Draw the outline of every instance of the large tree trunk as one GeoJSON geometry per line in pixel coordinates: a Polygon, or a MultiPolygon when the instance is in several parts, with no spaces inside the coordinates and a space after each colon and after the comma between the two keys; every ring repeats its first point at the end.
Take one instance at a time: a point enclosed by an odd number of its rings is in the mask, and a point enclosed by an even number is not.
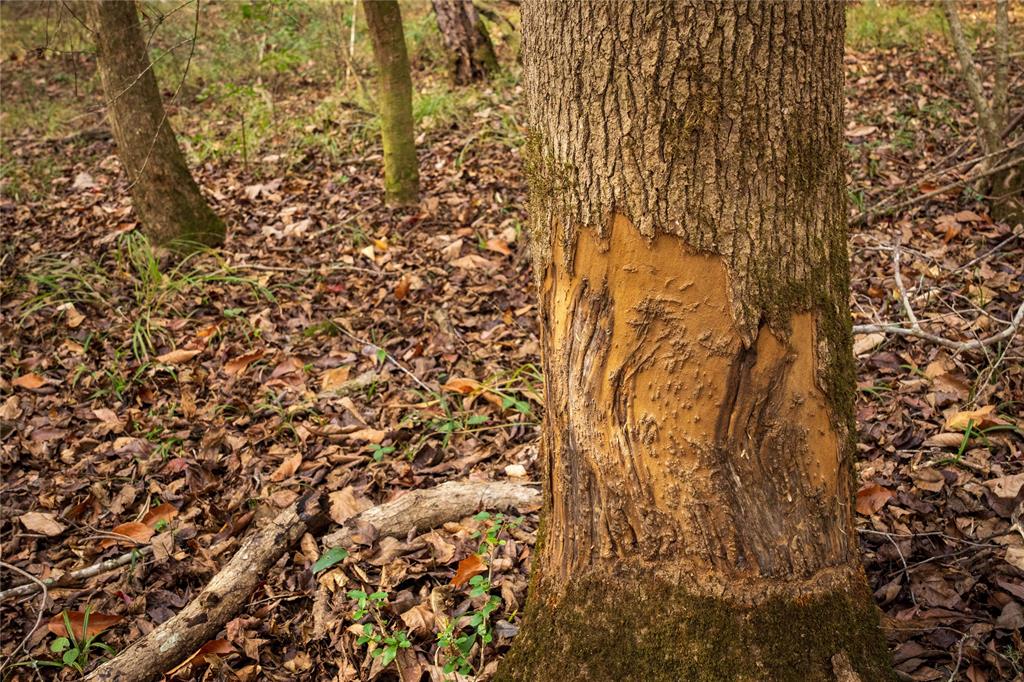
{"type": "Polygon", "coordinates": [[[387,202],[396,205],[414,204],[418,199],[419,183],[412,111],[412,82],[399,5],[395,0],[364,0],[363,4],[378,71],[378,94],[384,156],[385,192],[387,202]]]}
{"type": "Polygon", "coordinates": [[[858,555],[851,510],[854,370],[850,345],[842,127],[843,3],[545,2],[523,4],[527,94],[532,128],[527,161],[531,184],[532,246],[540,282],[547,407],[543,441],[545,504],[525,624],[498,678],[550,681],[553,661],[572,680],[849,680],[851,667],[866,681],[890,679],[889,657],[858,555]]]}
{"type": "Polygon", "coordinates": [[[215,246],[224,242],[225,226],[205,201],[191,175],[166,115],[157,83],[146,49],[134,0],[87,0],[82,3],[85,7],[88,25],[95,33],[98,69],[107,102],[108,114],[120,160],[131,186],[133,203],[144,231],[153,242],[188,251],[199,245],[215,246]]]}
{"type": "Polygon", "coordinates": [[[453,81],[456,85],[466,85],[476,81],[485,80],[489,74],[498,70],[498,61],[486,27],[481,20],[471,0],[432,0],[440,31],[449,54],[450,70],[453,81]]]}

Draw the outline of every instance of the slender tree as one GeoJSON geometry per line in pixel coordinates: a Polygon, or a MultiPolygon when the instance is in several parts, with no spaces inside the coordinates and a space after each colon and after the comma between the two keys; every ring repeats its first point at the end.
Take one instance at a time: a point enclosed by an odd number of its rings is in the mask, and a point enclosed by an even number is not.
{"type": "Polygon", "coordinates": [[[465,85],[477,81],[484,80],[492,73],[498,70],[498,61],[486,27],[481,20],[472,0],[432,0],[442,38],[449,54],[450,70],[453,81],[456,85],[465,85]]]}
{"type": "Polygon", "coordinates": [[[545,499],[525,624],[497,677],[503,680],[711,680],[886,680],[892,677],[888,652],[862,567],[852,520],[854,371],[851,348],[842,129],[843,3],[826,2],[608,2],[527,0],[523,4],[525,83],[532,128],[527,157],[531,192],[532,245],[540,287],[547,406],[542,441],[545,499]]]}
{"type": "Polygon", "coordinates": [[[387,202],[396,205],[414,204],[418,200],[419,182],[412,110],[412,82],[399,5],[395,0],[364,0],[363,5],[378,70],[378,89],[379,111],[381,117],[384,158],[385,191],[387,202]]]}
{"type": "Polygon", "coordinates": [[[133,203],[144,231],[153,242],[186,251],[201,245],[214,246],[223,243],[225,232],[224,224],[208,205],[191,175],[167,117],[153,69],[148,56],[134,0],[88,0],[83,3],[89,28],[94,32],[99,73],[107,102],[107,112],[121,163],[130,182],[133,203]]]}

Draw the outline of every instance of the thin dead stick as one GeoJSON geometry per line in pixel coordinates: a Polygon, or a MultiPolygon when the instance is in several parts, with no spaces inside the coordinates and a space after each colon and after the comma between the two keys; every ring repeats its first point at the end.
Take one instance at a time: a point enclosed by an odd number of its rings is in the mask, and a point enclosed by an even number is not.
{"type": "Polygon", "coordinates": [[[920,331],[920,325],[915,313],[910,303],[908,294],[902,279],[901,268],[901,252],[899,239],[897,238],[893,250],[894,275],[896,284],[900,293],[902,304],[909,320],[911,324],[911,329],[920,331]]]}
{"type": "MultiPolygon", "coordinates": [[[[211,580],[201,593],[179,612],[87,676],[86,681],[148,682],[157,678],[189,657],[203,644],[216,636],[226,623],[245,607],[251,594],[281,557],[307,533],[320,534],[326,522],[327,495],[311,493],[277,516],[273,521],[249,535],[234,556],[211,580]]],[[[537,506],[541,501],[540,491],[528,485],[505,483],[470,483],[448,482],[431,489],[410,492],[393,501],[367,510],[350,519],[342,528],[324,540],[331,545],[349,544],[358,525],[371,524],[384,536],[405,538],[412,530],[425,530],[472,514],[483,509],[506,510],[537,506]]]]}
{"type": "Polygon", "coordinates": [[[1024,303],[1022,303],[1008,326],[998,333],[986,338],[969,341],[957,341],[929,333],[924,331],[895,324],[877,324],[853,325],[853,334],[859,334],[878,333],[917,337],[958,352],[964,352],[978,350],[995,344],[1014,336],[1024,320],[1024,303]]]}
{"type": "Polygon", "coordinates": [[[944,186],[916,197],[883,209],[868,210],[850,219],[850,225],[862,224],[872,217],[881,217],[909,207],[956,188],[985,178],[1024,163],[1024,158],[1018,158],[965,178],[948,184],[944,186]]]}
{"type": "Polygon", "coordinates": [[[437,392],[421,380],[413,373],[396,360],[387,350],[371,342],[362,339],[349,332],[343,325],[337,325],[343,334],[352,340],[370,347],[376,351],[383,353],[386,359],[394,366],[413,380],[418,385],[430,394],[437,392]]]}
{"type": "Polygon", "coordinates": [[[48,595],[47,586],[41,580],[27,572],[17,567],[0,560],[0,566],[7,569],[18,573],[29,580],[41,590],[43,594],[37,614],[36,620],[33,626],[25,635],[19,644],[4,661],[3,665],[0,665],[0,670],[5,670],[16,657],[19,652],[23,649],[27,641],[40,625],[45,608],[48,595]]]}
{"type": "Polygon", "coordinates": [[[48,587],[62,587],[66,585],[76,583],[101,574],[114,570],[152,553],[153,549],[151,546],[145,546],[111,559],[100,562],[88,567],[67,573],[57,578],[42,580],[30,575],[31,582],[16,586],[0,592],[0,601],[14,597],[20,597],[33,594],[41,589],[48,587]]]}

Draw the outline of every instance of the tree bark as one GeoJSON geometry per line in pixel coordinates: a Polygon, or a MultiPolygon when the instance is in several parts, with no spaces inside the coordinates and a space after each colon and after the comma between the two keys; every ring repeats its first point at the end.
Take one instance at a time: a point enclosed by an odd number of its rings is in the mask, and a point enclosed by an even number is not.
{"type": "Polygon", "coordinates": [[[208,205],[191,175],[167,117],[152,66],[147,53],[134,0],[89,0],[83,3],[89,27],[95,34],[97,65],[108,106],[107,113],[122,166],[131,185],[133,204],[143,229],[152,242],[184,251],[193,250],[198,245],[215,246],[224,242],[225,225],[208,205]]]}
{"type": "Polygon", "coordinates": [[[553,660],[575,680],[780,680],[891,679],[889,656],[858,555],[852,519],[853,391],[842,130],[843,5],[839,3],[533,2],[523,4],[525,85],[532,123],[526,160],[531,188],[532,246],[540,288],[547,405],[543,438],[545,501],[525,625],[497,676],[505,680],[548,680],[553,660]]]}
{"type": "Polygon", "coordinates": [[[472,0],[432,0],[442,38],[449,54],[450,70],[453,81],[456,85],[464,85],[487,79],[489,75],[498,70],[498,61],[486,27],[480,19],[472,0]]]}
{"type": "Polygon", "coordinates": [[[378,94],[384,156],[385,194],[388,204],[408,205],[417,203],[419,187],[418,168],[414,137],[414,126],[412,112],[412,82],[399,5],[395,0],[364,0],[363,4],[378,71],[378,94]]]}

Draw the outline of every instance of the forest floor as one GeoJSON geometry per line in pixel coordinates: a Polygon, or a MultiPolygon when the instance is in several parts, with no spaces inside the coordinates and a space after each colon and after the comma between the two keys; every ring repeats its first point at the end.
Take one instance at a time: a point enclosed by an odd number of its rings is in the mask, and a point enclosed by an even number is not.
{"type": "MultiPolygon", "coordinates": [[[[0,661],[61,661],[52,650],[64,609],[113,616],[97,641],[119,650],[178,611],[235,551],[247,530],[312,488],[329,492],[334,522],[405,492],[451,480],[537,480],[537,433],[543,408],[534,293],[525,234],[525,189],[521,166],[523,103],[513,74],[484,89],[448,90],[420,64],[418,109],[422,199],[416,210],[384,208],[372,118],[316,65],[301,58],[234,95],[272,103],[272,116],[245,135],[245,118],[196,85],[175,110],[175,123],[194,162],[196,178],[230,228],[225,249],[174,263],[141,239],[94,93],[72,95],[68,73],[91,75],[89,58],[22,51],[4,55],[3,178],[0,313],[0,544],[4,563],[44,580],[146,546],[130,564],[79,583],[0,603],[0,661]],[[45,126],[63,97],[82,108],[73,133],[45,126]]],[[[960,353],[925,339],[858,335],[858,525],[864,560],[902,680],[1024,680],[1024,534],[1019,516],[1024,492],[1024,332],[1008,342],[960,353]]],[[[458,651],[438,644],[446,626],[463,635],[492,595],[501,601],[488,619],[494,640],[460,662],[487,680],[516,632],[526,593],[536,514],[519,519],[470,517],[404,540],[365,538],[346,557],[316,573],[310,570],[326,549],[309,536],[278,563],[219,641],[177,674],[187,678],[240,679],[441,680],[458,651]],[[457,568],[488,540],[489,591],[453,583],[457,568]],[[361,639],[365,621],[382,640],[410,642],[387,667],[361,639]],[[357,622],[354,590],[387,597],[369,600],[357,622]]],[[[850,228],[854,323],[905,322],[904,293],[925,329],[954,340],[985,338],[1004,328],[1024,299],[1024,228],[991,221],[984,198],[961,187],[850,228]],[[893,275],[898,253],[903,290],[893,275]]],[[[893,45],[872,38],[873,27],[859,22],[846,58],[851,214],[920,194],[963,176],[976,152],[969,105],[943,36],[924,25],[893,45]]],[[[37,670],[38,674],[75,679],[73,664],[37,670]]],[[[21,574],[4,567],[0,589],[24,582],[21,574]]],[[[38,675],[27,665],[10,671],[20,680],[38,675]]],[[[1018,77],[1013,102],[1024,99],[1018,77]]]]}

